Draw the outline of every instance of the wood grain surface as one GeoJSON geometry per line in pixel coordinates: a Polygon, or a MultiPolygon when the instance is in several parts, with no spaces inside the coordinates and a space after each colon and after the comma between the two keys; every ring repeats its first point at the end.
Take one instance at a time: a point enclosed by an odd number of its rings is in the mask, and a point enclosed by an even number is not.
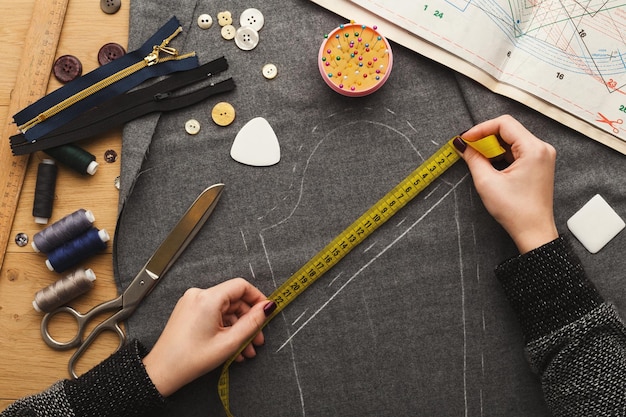
{"type": "MultiPolygon", "coordinates": [[[[34,253],[30,246],[20,247],[13,240],[18,233],[26,233],[31,241],[34,234],[44,228],[33,221],[32,210],[37,164],[47,156],[42,151],[31,155],[10,234],[0,275],[0,381],[0,411],[18,398],[40,391],[60,379],[68,377],[67,362],[72,351],[60,352],[52,350],[41,340],[40,327],[42,315],[33,309],[32,300],[37,291],[63,276],[45,268],[45,255],[34,253]]],[[[113,239],[116,224],[118,192],[114,185],[120,169],[121,147],[121,132],[114,131],[78,144],[95,155],[100,166],[95,176],[84,176],[60,165],[51,223],[80,208],[92,210],[96,218],[95,227],[107,230],[113,239]],[[113,163],[105,162],[104,155],[107,150],[114,150],[119,158],[113,163]]],[[[103,14],[98,2],[70,0],[56,56],[70,54],[79,58],[83,66],[83,74],[98,67],[97,54],[102,45],[113,41],[127,47],[130,0],[123,0],[120,11],[112,15],[103,14]]],[[[25,38],[31,21],[40,10],[36,10],[34,0],[0,0],[0,9],[4,11],[0,18],[0,30],[4,43],[4,59],[0,60],[0,120],[7,120],[23,48],[27,43],[25,38]]],[[[89,293],[72,302],[72,306],[82,312],[117,295],[112,269],[110,243],[107,251],[84,262],[83,267],[92,268],[97,276],[96,285],[89,293]]],[[[98,341],[89,355],[78,365],[80,374],[110,354],[117,345],[117,338],[111,334],[98,341]]],[[[62,317],[53,322],[52,334],[59,339],[68,339],[76,327],[68,317],[62,317]]],[[[49,92],[61,86],[52,76],[48,89],[49,92]]],[[[9,147],[8,137],[2,137],[0,146],[9,147]]],[[[12,161],[0,161],[1,165],[12,161]]]]}

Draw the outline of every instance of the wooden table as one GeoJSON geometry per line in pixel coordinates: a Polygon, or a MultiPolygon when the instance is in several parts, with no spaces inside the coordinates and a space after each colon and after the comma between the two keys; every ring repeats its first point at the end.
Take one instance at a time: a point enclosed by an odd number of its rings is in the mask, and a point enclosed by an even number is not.
{"type": "MultiPolygon", "coordinates": [[[[47,270],[44,255],[34,253],[30,246],[18,247],[13,238],[19,233],[26,233],[30,239],[42,226],[35,224],[31,213],[33,201],[37,164],[47,156],[39,152],[31,155],[0,275],[0,411],[21,396],[41,391],[59,379],[68,378],[67,363],[72,351],[58,352],[51,349],[41,340],[40,327],[42,315],[33,309],[32,302],[35,292],[63,276],[47,270]]],[[[114,185],[120,170],[121,132],[117,131],[79,144],[95,155],[100,165],[95,176],[83,176],[63,166],[59,167],[53,215],[49,224],[80,208],[92,210],[96,218],[95,227],[106,229],[113,238],[116,224],[118,192],[114,185]],[[119,154],[116,162],[108,163],[104,161],[104,153],[111,148],[119,154]]],[[[115,42],[127,47],[130,0],[123,0],[121,10],[110,16],[100,11],[99,2],[70,0],[56,56],[71,54],[81,59],[84,73],[98,67],[97,54],[101,46],[109,42],[115,42]]],[[[0,62],[0,120],[7,120],[9,105],[24,41],[31,17],[35,13],[33,0],[0,0],[0,30],[3,39],[4,57],[0,62]]],[[[97,276],[95,288],[71,304],[80,311],[85,311],[95,304],[113,297],[117,294],[112,271],[110,243],[107,251],[86,261],[83,266],[94,270],[97,276]]],[[[89,356],[78,365],[80,374],[111,353],[117,345],[117,338],[111,334],[97,344],[89,356]]],[[[64,317],[54,322],[52,335],[66,341],[76,326],[64,317]]],[[[61,85],[52,77],[49,87],[50,92],[61,85]]],[[[0,146],[9,146],[8,138],[2,137],[0,146]]]]}

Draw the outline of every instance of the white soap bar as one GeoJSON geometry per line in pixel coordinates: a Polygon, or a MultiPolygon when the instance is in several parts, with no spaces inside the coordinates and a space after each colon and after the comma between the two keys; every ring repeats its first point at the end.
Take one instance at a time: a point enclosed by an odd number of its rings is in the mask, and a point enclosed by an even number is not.
{"type": "Polygon", "coordinates": [[[596,194],[577,212],[567,221],[567,225],[570,230],[589,252],[596,253],[601,249],[621,231],[626,225],[624,221],[600,195],[596,194]]]}

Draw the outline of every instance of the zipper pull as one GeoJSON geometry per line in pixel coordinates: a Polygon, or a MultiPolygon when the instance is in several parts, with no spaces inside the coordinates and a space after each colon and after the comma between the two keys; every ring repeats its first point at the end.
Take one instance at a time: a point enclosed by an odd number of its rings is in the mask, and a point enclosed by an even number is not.
{"type": "Polygon", "coordinates": [[[158,63],[160,58],[160,51],[175,57],[178,56],[178,52],[175,48],[167,46],[172,39],[182,32],[182,27],[179,26],[175,32],[167,38],[163,40],[161,44],[154,46],[152,52],[145,57],[144,60],[148,67],[158,63]]]}

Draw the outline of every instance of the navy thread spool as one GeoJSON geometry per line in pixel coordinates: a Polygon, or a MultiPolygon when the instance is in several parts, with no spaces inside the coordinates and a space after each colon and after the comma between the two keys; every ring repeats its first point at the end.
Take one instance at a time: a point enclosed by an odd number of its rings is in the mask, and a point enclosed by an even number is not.
{"type": "Polygon", "coordinates": [[[36,293],[32,304],[34,309],[38,312],[43,312],[48,313],[65,304],[93,288],[96,277],[92,269],[78,269],[52,284],[40,290],[36,293]]]}
{"type": "Polygon", "coordinates": [[[93,175],[96,173],[99,163],[95,162],[96,156],[75,145],[67,144],[43,150],[43,151],[58,161],[66,165],[79,173],[93,175]]]}
{"type": "Polygon", "coordinates": [[[84,233],[50,252],[46,261],[46,265],[50,271],[62,272],[74,266],[83,260],[103,250],[107,247],[106,243],[110,238],[105,229],[99,230],[94,227],[92,227],[84,233]]]}
{"type": "Polygon", "coordinates": [[[39,165],[37,175],[32,215],[33,215],[37,224],[46,224],[51,216],[53,207],[53,202],[55,195],[55,191],[58,168],[53,160],[49,159],[44,159],[39,165]]]}
{"type": "Polygon", "coordinates": [[[95,220],[93,213],[89,210],[79,209],[56,222],[37,233],[33,237],[32,248],[37,252],[47,253],[78,236],[90,228],[95,220]]]}

